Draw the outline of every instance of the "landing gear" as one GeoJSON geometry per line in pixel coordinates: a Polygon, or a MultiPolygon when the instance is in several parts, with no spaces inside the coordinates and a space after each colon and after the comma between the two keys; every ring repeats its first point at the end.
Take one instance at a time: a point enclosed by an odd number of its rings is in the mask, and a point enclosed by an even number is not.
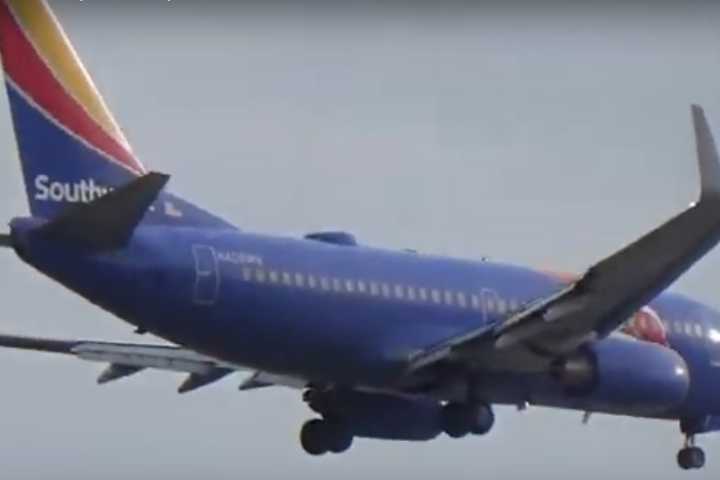
{"type": "Polygon", "coordinates": [[[705,452],[699,447],[695,446],[695,440],[694,435],[689,435],[686,440],[684,448],[680,450],[677,456],[678,465],[684,470],[702,469],[705,464],[705,452]]]}
{"type": "Polygon", "coordinates": [[[443,429],[447,435],[453,438],[460,438],[472,433],[476,435],[483,435],[487,433],[492,429],[495,419],[494,414],[490,406],[483,404],[472,404],[450,403],[443,408],[443,429]]]}
{"type": "Polygon", "coordinates": [[[323,455],[329,452],[337,454],[347,451],[351,446],[353,442],[353,436],[349,429],[342,424],[342,422],[325,419],[314,419],[305,423],[302,428],[300,434],[300,440],[302,447],[306,453],[315,456],[323,455]]]}

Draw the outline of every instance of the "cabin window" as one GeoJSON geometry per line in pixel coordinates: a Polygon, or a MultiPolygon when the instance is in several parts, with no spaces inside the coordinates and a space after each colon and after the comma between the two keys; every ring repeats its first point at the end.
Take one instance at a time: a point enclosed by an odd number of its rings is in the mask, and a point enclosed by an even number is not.
{"type": "Polygon", "coordinates": [[[292,276],[287,272],[283,272],[282,275],[282,280],[284,285],[291,286],[292,284],[292,276]]]}
{"type": "Polygon", "coordinates": [[[502,298],[498,298],[497,301],[497,307],[496,307],[499,314],[504,315],[506,312],[506,305],[507,307],[506,301],[502,298]]]}
{"type": "Polygon", "coordinates": [[[327,291],[331,290],[330,289],[330,283],[329,279],[325,277],[321,277],[320,279],[320,283],[322,290],[327,291]]]}
{"type": "Polygon", "coordinates": [[[264,283],[266,279],[266,275],[265,271],[261,269],[257,269],[255,272],[255,277],[257,282],[260,283],[264,283]]]}
{"type": "Polygon", "coordinates": [[[470,300],[471,304],[471,307],[476,310],[480,310],[480,300],[478,296],[474,294],[471,294],[470,300]]]}
{"type": "Polygon", "coordinates": [[[699,324],[695,324],[695,332],[698,337],[702,338],[704,335],[704,333],[701,325],[699,324]]]}
{"type": "Polygon", "coordinates": [[[335,278],[332,279],[332,283],[333,291],[334,291],[338,293],[342,292],[342,284],[340,280],[341,279],[335,278]]]}
{"type": "Polygon", "coordinates": [[[365,282],[361,280],[360,279],[357,283],[357,291],[360,293],[364,293],[367,291],[365,282]]]}
{"type": "Polygon", "coordinates": [[[345,287],[347,292],[352,293],[355,291],[355,286],[353,281],[351,280],[346,280],[345,283],[345,287]]]}
{"type": "Polygon", "coordinates": [[[382,293],[384,297],[389,298],[391,293],[390,290],[390,288],[388,284],[383,283],[381,286],[382,293]]]}
{"type": "Polygon", "coordinates": [[[307,280],[308,287],[313,290],[316,286],[316,278],[312,275],[308,275],[307,280]]]}
{"type": "Polygon", "coordinates": [[[398,299],[403,299],[404,297],[404,290],[402,286],[400,285],[395,285],[394,290],[395,297],[398,299]]]}
{"type": "Polygon", "coordinates": [[[279,277],[278,273],[275,271],[269,271],[268,276],[269,281],[272,283],[278,283],[279,277]]]}
{"type": "Polygon", "coordinates": [[[439,304],[441,303],[441,294],[439,290],[435,289],[434,288],[431,292],[432,298],[434,303],[439,304]]]}
{"type": "Polygon", "coordinates": [[[294,277],[295,279],[295,285],[300,288],[303,288],[305,284],[304,277],[301,273],[295,273],[294,277]]]}
{"type": "Polygon", "coordinates": [[[444,300],[447,305],[453,305],[453,292],[448,290],[444,292],[444,300]]]}
{"type": "Polygon", "coordinates": [[[418,290],[420,300],[423,301],[427,301],[428,297],[427,291],[426,288],[422,287],[418,290]]]}
{"type": "Polygon", "coordinates": [[[458,292],[457,297],[458,307],[463,308],[467,307],[467,298],[463,292],[458,292]]]}
{"type": "Polygon", "coordinates": [[[242,270],[242,276],[244,281],[250,281],[252,278],[252,270],[248,267],[244,267],[242,270]]]}
{"type": "Polygon", "coordinates": [[[415,301],[416,297],[416,292],[414,287],[410,286],[408,286],[407,289],[407,296],[408,300],[413,301],[415,301]]]}
{"type": "Polygon", "coordinates": [[[683,333],[682,326],[683,325],[679,322],[675,322],[674,324],[674,328],[675,332],[679,334],[683,333]]]}
{"type": "Polygon", "coordinates": [[[692,324],[688,323],[686,323],[685,326],[685,331],[686,335],[691,336],[692,336],[693,332],[692,328],[692,324]]]}
{"type": "Polygon", "coordinates": [[[379,293],[379,287],[377,283],[375,282],[371,282],[370,285],[370,294],[373,296],[377,296],[379,293]]]}
{"type": "Polygon", "coordinates": [[[491,295],[485,295],[486,310],[488,313],[492,313],[496,308],[496,303],[495,298],[491,295]]]}

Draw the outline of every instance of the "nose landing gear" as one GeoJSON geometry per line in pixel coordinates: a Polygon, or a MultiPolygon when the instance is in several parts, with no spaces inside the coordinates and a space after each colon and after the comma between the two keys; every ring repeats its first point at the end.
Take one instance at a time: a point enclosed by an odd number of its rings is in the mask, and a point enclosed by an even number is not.
{"type": "Polygon", "coordinates": [[[691,470],[702,469],[705,464],[705,454],[703,450],[695,445],[695,435],[687,435],[684,447],[678,452],[677,459],[679,467],[684,470],[691,470]]]}

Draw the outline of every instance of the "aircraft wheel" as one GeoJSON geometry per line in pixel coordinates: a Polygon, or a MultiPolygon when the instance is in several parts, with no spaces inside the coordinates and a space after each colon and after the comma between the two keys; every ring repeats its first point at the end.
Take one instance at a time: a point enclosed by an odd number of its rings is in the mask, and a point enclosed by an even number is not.
{"type": "Polygon", "coordinates": [[[302,448],[309,454],[315,456],[322,455],[329,452],[337,454],[345,452],[352,446],[353,440],[353,436],[351,432],[342,422],[318,419],[314,419],[305,423],[302,428],[300,434],[300,440],[302,448]]]}
{"type": "Polygon", "coordinates": [[[315,456],[319,456],[328,452],[329,448],[327,446],[327,429],[324,421],[319,419],[312,419],[305,423],[302,428],[300,434],[300,442],[303,449],[306,453],[315,456]]]}
{"type": "Polygon", "coordinates": [[[345,452],[351,448],[353,441],[353,436],[351,431],[341,422],[325,420],[328,437],[329,451],[333,453],[338,454],[345,452]]]}
{"type": "Polygon", "coordinates": [[[483,435],[487,433],[492,429],[495,419],[494,414],[490,406],[483,404],[466,404],[450,403],[445,406],[443,410],[443,428],[446,434],[453,438],[461,438],[471,433],[477,435],[483,435]]]}
{"type": "Polygon", "coordinates": [[[683,470],[702,469],[705,464],[705,453],[700,447],[688,447],[680,450],[677,457],[678,464],[683,470]]]}
{"type": "Polygon", "coordinates": [[[468,412],[468,408],[464,404],[450,403],[443,408],[443,429],[447,435],[453,438],[461,438],[467,435],[471,432],[471,424],[468,412]]]}
{"type": "Polygon", "coordinates": [[[471,432],[476,435],[484,435],[490,432],[494,425],[495,421],[495,416],[491,407],[487,405],[481,404],[474,408],[471,432]]]}

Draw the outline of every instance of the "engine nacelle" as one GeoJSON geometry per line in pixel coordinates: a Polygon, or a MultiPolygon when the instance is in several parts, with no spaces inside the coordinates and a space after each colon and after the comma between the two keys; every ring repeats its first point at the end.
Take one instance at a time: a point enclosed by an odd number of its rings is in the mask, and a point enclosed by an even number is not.
{"type": "Polygon", "coordinates": [[[592,411],[619,412],[643,415],[658,415],[681,405],[687,396],[691,384],[687,365],[679,354],[665,346],[617,335],[596,343],[574,356],[557,362],[553,366],[551,375],[566,388],[566,392],[576,399],[575,406],[592,411]]]}
{"type": "Polygon", "coordinates": [[[350,430],[354,436],[360,437],[391,440],[422,441],[434,439],[443,431],[442,406],[436,401],[353,391],[320,392],[307,400],[312,409],[328,418],[335,418],[342,421],[350,430]]]}

